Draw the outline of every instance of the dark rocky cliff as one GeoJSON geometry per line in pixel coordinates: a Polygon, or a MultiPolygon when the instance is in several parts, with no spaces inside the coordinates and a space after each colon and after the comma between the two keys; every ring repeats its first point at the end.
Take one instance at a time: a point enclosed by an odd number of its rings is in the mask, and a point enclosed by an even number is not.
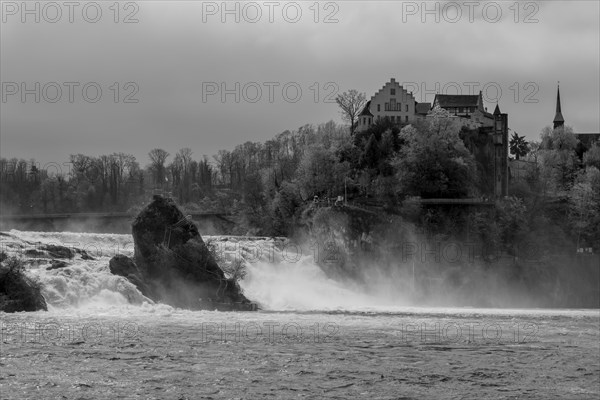
{"type": "Polygon", "coordinates": [[[133,222],[132,231],[135,247],[134,259],[120,255],[113,258],[110,263],[111,272],[125,277],[137,286],[140,291],[150,299],[177,307],[192,309],[252,309],[251,303],[245,297],[236,281],[226,277],[201,237],[195,224],[179,210],[172,199],[155,196],[152,202],[142,210],[133,222]]]}
{"type": "Polygon", "coordinates": [[[35,281],[25,275],[23,266],[18,258],[10,257],[6,257],[3,252],[0,262],[0,311],[11,312],[47,310],[47,304],[41,292],[40,285],[35,281]]]}

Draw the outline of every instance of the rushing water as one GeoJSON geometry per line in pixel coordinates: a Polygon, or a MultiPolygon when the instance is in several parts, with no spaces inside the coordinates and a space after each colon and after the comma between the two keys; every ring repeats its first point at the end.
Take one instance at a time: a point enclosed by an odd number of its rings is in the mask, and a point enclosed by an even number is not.
{"type": "MultiPolygon", "coordinates": [[[[148,300],[126,279],[111,274],[108,268],[109,259],[117,254],[133,255],[132,235],[112,234],[25,232],[13,230],[1,236],[2,249],[8,254],[21,257],[28,264],[27,272],[41,282],[44,296],[52,309],[73,307],[82,308],[105,308],[113,306],[134,305],[142,306],[148,300]],[[52,260],[40,249],[50,244],[68,247],[74,250],[75,258],[67,260],[68,268],[47,269],[52,260]]],[[[266,310],[322,311],[331,310],[360,311],[379,307],[383,310],[394,306],[390,299],[366,294],[364,290],[354,284],[337,282],[329,278],[313,261],[313,256],[297,246],[281,244],[281,239],[265,238],[245,238],[226,236],[204,236],[205,241],[212,242],[224,261],[229,262],[240,257],[246,266],[247,274],[241,285],[247,297],[257,302],[266,310]]]]}
{"type": "Polygon", "coordinates": [[[0,398],[154,398],[158,399],[351,398],[395,399],[402,398],[560,398],[593,399],[600,393],[599,310],[420,308],[386,288],[380,290],[332,280],[314,263],[311,254],[282,253],[280,240],[265,238],[203,237],[214,242],[226,261],[240,256],[246,263],[248,273],[241,285],[247,297],[263,306],[260,312],[187,311],[151,302],[124,278],[110,274],[107,261],[116,254],[133,255],[132,235],[28,232],[12,231],[0,235],[2,250],[27,262],[27,273],[41,281],[49,312],[2,314],[2,340],[0,344],[0,398]],[[67,267],[48,270],[52,260],[39,250],[43,244],[56,244],[77,250],[67,267]]]}

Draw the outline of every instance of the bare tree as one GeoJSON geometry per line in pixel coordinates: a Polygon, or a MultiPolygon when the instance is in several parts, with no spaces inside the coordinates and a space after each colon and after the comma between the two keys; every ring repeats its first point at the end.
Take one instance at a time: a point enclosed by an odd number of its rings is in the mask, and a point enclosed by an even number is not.
{"type": "Polygon", "coordinates": [[[162,149],[154,148],[156,149],[151,150],[148,155],[151,161],[151,170],[153,171],[154,183],[162,186],[164,182],[166,173],[165,163],[166,159],[169,155],[169,153],[162,149]]]}
{"type": "Polygon", "coordinates": [[[362,110],[366,102],[366,98],[364,93],[359,93],[356,89],[352,89],[341,94],[336,97],[336,102],[341,109],[342,116],[343,120],[350,123],[350,131],[352,135],[355,129],[359,114],[362,110]]]}

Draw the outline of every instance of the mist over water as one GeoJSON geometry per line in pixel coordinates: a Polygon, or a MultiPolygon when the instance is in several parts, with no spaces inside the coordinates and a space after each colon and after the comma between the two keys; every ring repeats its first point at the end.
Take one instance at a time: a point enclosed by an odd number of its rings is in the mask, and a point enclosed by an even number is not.
{"type": "Polygon", "coordinates": [[[222,263],[240,257],[247,262],[247,274],[241,284],[247,297],[261,304],[263,312],[192,311],[149,302],[123,277],[111,275],[107,263],[116,254],[133,255],[132,235],[27,232],[12,231],[0,234],[1,249],[10,255],[20,256],[27,267],[27,273],[40,279],[49,308],[48,312],[2,314],[3,362],[12,376],[5,391],[17,398],[38,398],[42,387],[45,397],[104,398],[109,391],[112,397],[173,398],[217,398],[267,397],[288,398],[317,389],[319,398],[363,398],[365,393],[382,393],[390,399],[412,381],[416,398],[448,398],[447,393],[457,393],[466,385],[475,398],[496,397],[499,387],[516,394],[541,393],[543,397],[597,398],[598,310],[536,309],[479,309],[411,306],[403,294],[411,289],[412,280],[399,271],[391,274],[374,262],[362,278],[352,283],[333,278],[316,264],[309,251],[298,257],[281,252],[281,241],[265,238],[255,239],[205,235],[204,240],[218,243],[222,263]],[[53,260],[44,251],[46,244],[70,247],[74,254],[66,267],[48,270],[53,260]],[[564,373],[557,365],[571,368],[564,384],[564,373]],[[492,388],[482,394],[472,389],[492,388]]]}
{"type": "MultiPolygon", "coordinates": [[[[133,241],[131,235],[60,232],[28,232],[12,230],[1,237],[2,251],[22,258],[27,266],[27,273],[41,281],[44,296],[52,309],[70,308],[97,309],[130,305],[141,306],[144,302],[151,303],[125,278],[111,274],[108,267],[109,261],[115,254],[133,255],[133,241]],[[69,266],[50,270],[45,269],[52,265],[52,259],[40,249],[45,245],[55,245],[69,247],[74,253],[74,257],[66,261],[69,266]],[[94,259],[83,259],[82,251],[94,259]]],[[[315,262],[312,256],[298,254],[291,259],[284,257],[270,238],[248,240],[223,236],[205,236],[205,240],[216,242],[218,251],[222,251],[225,260],[232,260],[239,256],[243,259],[247,269],[247,275],[240,284],[248,298],[258,303],[264,310],[356,310],[381,306],[393,306],[392,301],[367,294],[357,283],[345,283],[329,278],[315,262]]]]}
{"type": "Polygon", "coordinates": [[[249,274],[247,278],[240,284],[249,298],[263,305],[266,309],[281,310],[352,310],[383,305],[381,299],[366,294],[356,285],[342,283],[327,277],[320,267],[314,264],[312,257],[304,256],[298,262],[292,263],[284,261],[274,264],[263,261],[248,265],[249,274]]]}
{"type": "MultiPolygon", "coordinates": [[[[240,284],[245,294],[250,300],[258,303],[263,310],[275,311],[380,312],[409,312],[412,308],[435,306],[446,308],[456,305],[452,293],[434,293],[428,299],[435,298],[434,303],[422,297],[422,288],[414,284],[410,275],[405,269],[383,269],[374,264],[364,271],[360,280],[344,279],[343,275],[337,274],[335,280],[316,263],[311,251],[295,245],[296,255],[282,251],[282,242],[269,238],[249,238],[225,236],[204,236],[205,241],[214,243],[223,262],[230,262],[240,257],[246,266],[247,274],[240,284]]],[[[27,266],[27,273],[41,282],[44,296],[51,310],[77,309],[98,312],[102,310],[127,308],[131,313],[173,309],[169,306],[155,304],[140,293],[135,286],[124,278],[110,273],[109,262],[116,253],[132,257],[134,250],[132,235],[61,232],[29,232],[12,230],[0,236],[1,250],[7,254],[21,257],[27,266]],[[68,266],[49,270],[54,259],[41,249],[50,244],[71,248],[74,256],[70,259],[62,259],[68,266]]],[[[476,301],[474,306],[482,306],[476,301]]]]}

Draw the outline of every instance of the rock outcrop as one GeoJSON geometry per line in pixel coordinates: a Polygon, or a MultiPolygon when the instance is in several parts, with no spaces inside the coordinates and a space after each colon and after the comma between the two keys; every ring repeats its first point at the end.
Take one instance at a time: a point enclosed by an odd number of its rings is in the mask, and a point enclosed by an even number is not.
{"type": "Polygon", "coordinates": [[[243,295],[237,282],[226,277],[201,237],[196,226],[177,207],[172,199],[154,195],[153,201],[143,209],[133,222],[132,231],[135,247],[134,259],[120,255],[113,258],[109,266],[112,273],[126,277],[132,283],[147,297],[155,301],[178,307],[192,309],[252,309],[252,305],[243,295]]]}
{"type": "Polygon", "coordinates": [[[50,266],[46,267],[46,270],[52,270],[65,268],[69,266],[69,264],[64,261],[54,260],[52,260],[50,266]]]}
{"type": "Polygon", "coordinates": [[[144,281],[144,277],[133,260],[126,256],[119,254],[111,259],[109,263],[109,269],[112,274],[122,276],[134,284],[143,295],[150,298],[151,294],[151,291],[144,281]]]}
{"type": "Polygon", "coordinates": [[[40,285],[35,281],[25,275],[23,266],[17,258],[11,257],[5,258],[0,263],[0,311],[11,312],[47,310],[47,304],[41,292],[40,285]]]}

